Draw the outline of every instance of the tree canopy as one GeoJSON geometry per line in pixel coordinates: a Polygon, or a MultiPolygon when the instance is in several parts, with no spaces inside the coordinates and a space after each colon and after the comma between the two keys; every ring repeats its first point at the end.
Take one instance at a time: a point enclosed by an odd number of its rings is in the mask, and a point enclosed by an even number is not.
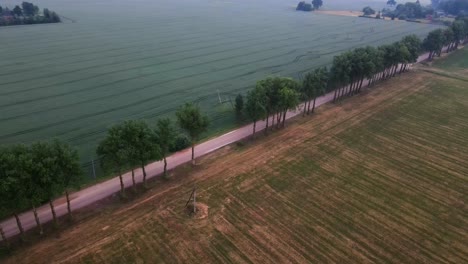
{"type": "Polygon", "coordinates": [[[31,24],[52,23],[56,23],[61,22],[60,16],[56,13],[45,8],[41,14],[39,7],[31,3],[23,1],[21,5],[16,5],[11,12],[8,8],[0,7],[0,26],[19,25],[31,24]]]}
{"type": "Polygon", "coordinates": [[[202,133],[206,132],[209,125],[209,120],[207,116],[201,113],[201,111],[199,107],[192,103],[185,103],[176,113],[176,115],[180,128],[185,131],[190,138],[192,147],[192,163],[196,162],[195,161],[195,153],[194,155],[196,141],[198,140],[202,133]]]}
{"type": "Polygon", "coordinates": [[[369,16],[374,14],[376,13],[375,10],[368,6],[366,7],[364,7],[362,11],[363,12],[365,16],[369,16]]]}
{"type": "Polygon", "coordinates": [[[312,0],[312,4],[315,10],[318,10],[321,6],[322,8],[323,2],[322,0],[321,0],[312,0]]]}

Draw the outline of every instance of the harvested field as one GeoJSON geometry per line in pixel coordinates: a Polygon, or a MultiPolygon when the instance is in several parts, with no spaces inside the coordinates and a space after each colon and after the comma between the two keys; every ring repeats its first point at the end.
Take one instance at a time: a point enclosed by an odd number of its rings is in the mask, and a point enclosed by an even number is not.
{"type": "Polygon", "coordinates": [[[96,215],[81,218],[73,228],[61,232],[60,236],[47,238],[37,244],[16,251],[4,263],[272,263],[468,263],[468,90],[466,81],[421,70],[417,70],[385,83],[336,105],[330,104],[320,108],[316,116],[296,119],[285,129],[246,145],[233,145],[202,159],[202,164],[193,169],[182,167],[175,171],[171,180],[159,182],[143,196],[128,204],[100,208],[96,215]],[[198,200],[203,208],[201,217],[190,217],[183,207],[194,184],[198,186],[198,200]]]}

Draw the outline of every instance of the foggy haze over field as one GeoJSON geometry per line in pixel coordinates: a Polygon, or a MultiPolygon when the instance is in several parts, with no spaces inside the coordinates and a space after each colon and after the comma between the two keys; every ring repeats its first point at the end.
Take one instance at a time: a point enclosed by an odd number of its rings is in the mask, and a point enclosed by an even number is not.
{"type": "MultiPolygon", "coordinates": [[[[138,5],[158,5],[156,4],[167,2],[166,0],[98,0],[94,1],[86,0],[82,1],[60,0],[45,0],[37,1],[31,1],[31,2],[60,12],[61,14],[66,15],[67,11],[71,11],[82,6],[88,6],[91,10],[93,6],[102,6],[102,12],[108,12],[112,9],[120,9],[124,6],[129,13],[142,10],[138,10],[138,5]]],[[[300,0],[183,0],[177,2],[177,6],[186,6],[211,4],[216,5],[224,5],[228,6],[233,5],[243,5],[255,8],[255,7],[265,9],[267,7],[272,9],[279,8],[295,7],[300,0]]],[[[365,6],[370,6],[374,8],[379,9],[386,7],[386,0],[324,0],[323,9],[332,10],[360,10],[365,6]]],[[[17,4],[21,4],[22,0],[8,0],[0,2],[4,5],[12,7],[17,4]]],[[[423,4],[430,4],[430,0],[419,0],[423,4]]],[[[403,1],[397,1],[397,3],[403,3],[408,2],[405,0],[403,1]]]]}
{"type": "MultiPolygon", "coordinates": [[[[184,0],[178,1],[166,0],[42,0],[33,2],[43,8],[49,8],[62,16],[63,23],[4,27],[0,29],[1,48],[0,61],[1,75],[0,92],[9,96],[0,96],[2,111],[0,144],[27,142],[57,137],[75,146],[86,161],[95,156],[95,146],[103,137],[108,127],[123,120],[141,118],[153,121],[158,118],[172,116],[177,108],[185,102],[192,101],[198,102],[212,120],[211,132],[218,132],[235,123],[234,116],[230,110],[219,106],[218,91],[223,98],[245,92],[266,76],[277,75],[301,79],[304,73],[320,66],[329,66],[335,56],[347,50],[368,45],[376,46],[394,42],[409,34],[424,36],[436,26],[403,22],[393,23],[389,21],[294,11],[299,0],[184,0]]],[[[367,4],[377,9],[385,7],[386,1],[372,1],[324,0],[323,9],[360,10],[367,4]]],[[[13,6],[21,1],[2,1],[2,6],[13,6]]]]}

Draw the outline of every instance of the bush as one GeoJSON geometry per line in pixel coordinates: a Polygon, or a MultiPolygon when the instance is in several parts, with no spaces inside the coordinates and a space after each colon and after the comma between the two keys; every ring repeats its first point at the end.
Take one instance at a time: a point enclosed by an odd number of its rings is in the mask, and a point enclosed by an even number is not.
{"type": "Polygon", "coordinates": [[[307,3],[306,3],[303,1],[302,1],[298,3],[296,10],[303,11],[312,11],[313,9],[311,4],[307,3]]]}
{"type": "Polygon", "coordinates": [[[242,113],[244,106],[244,100],[242,94],[238,94],[236,97],[235,102],[235,110],[237,115],[240,116],[242,113]]]}
{"type": "Polygon", "coordinates": [[[397,18],[400,20],[406,20],[407,19],[406,15],[401,15],[397,18]]]}
{"type": "Polygon", "coordinates": [[[170,148],[170,152],[175,152],[188,148],[190,145],[190,140],[185,135],[181,134],[179,134],[176,138],[176,139],[170,148]]]}

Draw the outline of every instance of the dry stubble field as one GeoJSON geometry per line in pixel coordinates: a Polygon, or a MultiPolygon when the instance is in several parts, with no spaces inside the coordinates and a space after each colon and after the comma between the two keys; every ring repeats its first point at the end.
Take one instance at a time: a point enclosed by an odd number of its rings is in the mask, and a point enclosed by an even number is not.
{"type": "Polygon", "coordinates": [[[468,95],[467,80],[461,75],[457,78],[450,77],[425,71],[424,68],[404,75],[336,105],[331,104],[320,108],[316,116],[296,119],[285,129],[246,145],[234,145],[202,159],[196,168],[182,167],[175,171],[172,180],[159,182],[142,197],[121,206],[112,205],[96,209],[94,216],[80,217],[77,224],[61,233],[59,237],[50,237],[37,244],[16,251],[5,263],[236,263],[468,263],[468,213],[467,202],[468,186],[468,95]],[[193,184],[198,185],[202,212],[194,218],[188,216],[183,207],[193,184]]]}

